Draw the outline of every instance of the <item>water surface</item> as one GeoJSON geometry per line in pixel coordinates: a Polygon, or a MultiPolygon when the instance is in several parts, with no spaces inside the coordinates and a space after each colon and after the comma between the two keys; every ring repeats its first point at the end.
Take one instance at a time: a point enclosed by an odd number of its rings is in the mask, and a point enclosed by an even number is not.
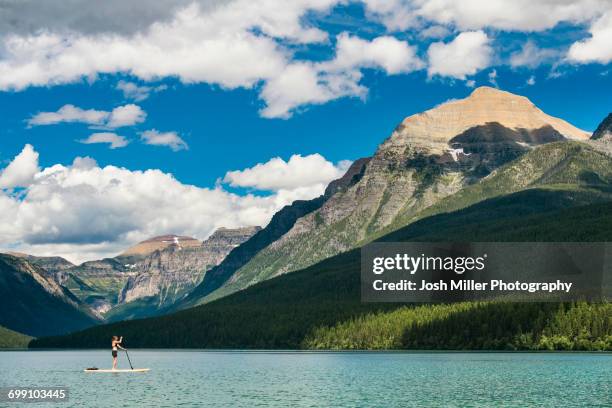
{"type": "MultiPolygon", "coordinates": [[[[86,367],[110,368],[111,362],[110,350],[88,351],[12,351],[0,352],[0,386],[67,386],[70,390],[70,402],[60,404],[39,404],[26,406],[81,407],[178,407],[219,406],[248,407],[266,406],[315,407],[423,407],[427,406],[460,407],[502,406],[509,407],[537,406],[542,407],[612,407],[612,354],[552,353],[392,353],[250,352],[151,350],[132,350],[130,356],[134,367],[150,367],[149,373],[89,374],[81,372],[86,367]]],[[[120,368],[130,368],[123,353],[120,357],[120,368]]]]}

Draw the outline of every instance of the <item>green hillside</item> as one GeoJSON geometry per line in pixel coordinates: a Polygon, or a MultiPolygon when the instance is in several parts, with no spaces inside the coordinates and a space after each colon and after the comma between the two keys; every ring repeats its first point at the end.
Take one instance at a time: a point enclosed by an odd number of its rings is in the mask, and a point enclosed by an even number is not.
{"type": "MultiPolygon", "coordinates": [[[[282,348],[460,348],[449,339],[435,343],[414,344],[407,333],[417,321],[425,336],[429,324],[448,324],[450,328],[456,319],[465,319],[466,314],[497,307],[484,305],[418,306],[418,310],[411,306],[392,304],[361,304],[360,299],[359,251],[355,250],[328,259],[306,269],[265,281],[222,299],[168,316],[98,326],[66,336],[37,339],[32,342],[32,347],[105,347],[112,334],[123,334],[129,347],[282,348]],[[342,327],[351,327],[350,332],[357,336],[363,332],[363,340],[355,341],[342,327]],[[377,334],[368,338],[367,332],[377,334]],[[421,316],[416,320],[410,316],[421,316]]],[[[599,188],[566,188],[534,189],[485,201],[456,212],[429,217],[395,232],[396,239],[419,241],[458,241],[462,240],[495,241],[549,241],[553,236],[555,241],[612,241],[612,205],[609,194],[599,188]]],[[[576,308],[595,319],[609,310],[579,305],[565,305],[563,312],[545,305],[525,304],[527,315],[543,311],[542,324],[531,327],[531,343],[519,341],[527,326],[508,324],[508,320],[497,315],[510,316],[514,311],[509,307],[486,318],[487,326],[479,332],[479,338],[468,343],[471,348],[532,348],[545,347],[561,348],[561,343],[547,342],[542,336],[555,335],[555,321],[565,322],[564,316],[576,308]]],[[[607,349],[607,336],[612,335],[609,324],[587,334],[589,320],[580,319],[578,329],[583,335],[580,348],[607,349]]]]}
{"type": "Polygon", "coordinates": [[[5,348],[27,348],[30,341],[31,341],[32,337],[10,330],[0,326],[0,349],[5,348]]]}

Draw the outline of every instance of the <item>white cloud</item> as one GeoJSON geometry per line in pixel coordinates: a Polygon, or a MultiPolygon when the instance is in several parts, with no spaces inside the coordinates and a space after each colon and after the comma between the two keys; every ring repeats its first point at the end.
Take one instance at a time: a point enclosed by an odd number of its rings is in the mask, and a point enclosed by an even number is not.
{"type": "Polygon", "coordinates": [[[0,188],[28,187],[34,179],[34,175],[39,171],[38,160],[39,155],[30,144],[26,144],[23,149],[0,173],[0,188]]]}
{"type": "Polygon", "coordinates": [[[62,106],[57,112],[39,112],[28,120],[28,126],[52,125],[62,123],[82,123],[95,126],[110,128],[115,128],[134,125],[143,122],[146,118],[146,114],[140,106],[132,104],[123,105],[115,108],[111,112],[92,109],[83,109],[70,104],[62,106]]]}
{"type": "Polygon", "coordinates": [[[129,141],[124,137],[112,132],[101,132],[92,134],[87,138],[79,141],[80,143],[87,144],[108,143],[110,148],[112,149],[124,147],[128,145],[129,141]]]}
{"type": "Polygon", "coordinates": [[[451,25],[461,30],[476,30],[486,28],[491,28],[509,31],[540,31],[552,28],[561,22],[579,23],[588,21],[611,7],[609,0],[541,0],[537,1],[527,0],[411,0],[364,0],[368,12],[381,21],[389,28],[402,30],[417,25],[422,20],[433,22],[444,25],[451,25]]]}
{"type": "Polygon", "coordinates": [[[52,125],[60,123],[72,123],[76,122],[89,124],[92,125],[101,125],[108,120],[109,112],[92,109],[83,109],[68,103],[55,112],[39,112],[27,121],[29,126],[52,125]]]}
{"type": "Polygon", "coordinates": [[[350,162],[343,161],[335,165],[319,154],[313,154],[305,156],[297,154],[291,156],[287,162],[279,157],[274,158],[265,163],[261,163],[247,169],[227,172],[223,181],[235,187],[251,187],[260,190],[266,190],[275,191],[316,186],[322,191],[320,185],[323,189],[330,181],[341,177],[350,166],[350,162]]]}
{"type": "Polygon", "coordinates": [[[279,73],[287,63],[290,53],[278,44],[275,37],[303,43],[326,40],[325,32],[302,25],[301,16],[308,10],[327,10],[336,0],[305,0],[289,2],[270,0],[255,2],[248,0],[237,0],[203,11],[195,3],[179,11],[172,20],[155,23],[144,30],[129,36],[110,33],[85,34],[71,31],[44,31],[28,35],[8,35],[4,41],[4,59],[0,61],[0,89],[22,89],[28,86],[68,83],[78,81],[85,77],[95,78],[100,73],[128,73],[142,80],[147,81],[162,77],[177,76],[183,83],[206,82],[229,88],[250,87],[279,73]],[[260,34],[252,29],[258,27],[260,34]]]}
{"type": "Polygon", "coordinates": [[[466,79],[466,76],[475,74],[476,72],[489,66],[492,55],[492,49],[490,45],[490,40],[483,31],[462,32],[451,41],[447,43],[441,42],[432,43],[429,47],[427,53],[429,62],[428,75],[432,76],[436,75],[452,77],[459,79],[466,79]]]}
{"type": "Polygon", "coordinates": [[[426,38],[439,39],[444,38],[450,35],[451,33],[450,29],[444,26],[438,25],[433,25],[419,31],[419,36],[422,38],[426,38]]]}
{"type": "Polygon", "coordinates": [[[559,51],[552,49],[543,49],[538,47],[532,40],[528,40],[522,47],[521,50],[514,53],[510,56],[509,64],[513,67],[519,67],[524,66],[530,68],[534,68],[540,65],[551,61],[559,56],[559,51]]]}
{"type": "Polygon", "coordinates": [[[321,104],[344,96],[363,97],[367,94],[367,89],[359,84],[361,72],[352,70],[347,72],[327,73],[319,71],[315,64],[305,62],[289,64],[279,75],[271,79],[263,86],[260,97],[266,102],[266,107],[260,111],[261,116],[269,118],[289,118],[296,108],[308,104],[321,104]]]}
{"type": "Polygon", "coordinates": [[[152,92],[159,92],[167,89],[167,86],[162,84],[154,87],[135,84],[137,83],[121,80],[117,84],[116,89],[122,92],[125,98],[133,100],[137,102],[142,101],[148,98],[152,92]]]}
{"type": "Polygon", "coordinates": [[[396,31],[401,31],[418,25],[418,15],[417,11],[418,5],[414,2],[403,0],[363,0],[366,6],[366,12],[370,18],[381,21],[389,30],[396,31]]]}
{"type": "Polygon", "coordinates": [[[337,37],[336,52],[335,58],[330,62],[322,64],[322,69],[326,71],[347,70],[363,67],[368,68],[382,68],[389,74],[395,74],[417,70],[422,68],[424,64],[416,55],[416,48],[411,46],[407,43],[390,36],[381,36],[369,41],[350,35],[346,33],[342,33],[337,37]]]}
{"type": "Polygon", "coordinates": [[[106,126],[110,128],[115,128],[127,126],[131,126],[139,123],[143,123],[147,116],[140,106],[133,104],[129,104],[120,106],[113,109],[110,114],[106,126]]]}
{"type": "Polygon", "coordinates": [[[172,131],[168,132],[160,132],[155,129],[151,129],[143,132],[140,134],[142,142],[149,145],[164,146],[170,147],[174,151],[185,150],[189,149],[187,143],[179,136],[177,132],[172,131]]]}
{"type": "Polygon", "coordinates": [[[296,108],[308,104],[320,104],[346,96],[364,98],[369,90],[359,83],[362,77],[361,68],[383,69],[389,75],[408,72],[420,69],[425,65],[416,54],[416,48],[407,43],[388,36],[377,37],[369,41],[343,33],[337,37],[336,54],[332,60],[317,63],[309,62],[298,62],[287,65],[283,71],[273,78],[269,79],[263,87],[260,96],[266,103],[266,107],[260,112],[263,117],[272,117],[289,118],[296,108]]]}
{"type": "MultiPolygon", "coordinates": [[[[392,75],[421,68],[423,64],[416,55],[416,48],[390,36],[384,36],[368,41],[343,34],[338,37],[336,59],[327,62],[295,61],[293,45],[327,41],[327,33],[308,25],[302,17],[309,11],[324,12],[343,0],[298,0],[289,2],[278,0],[238,0],[203,9],[196,4],[180,10],[173,18],[159,21],[130,35],[105,31],[41,30],[33,33],[6,35],[1,45],[3,57],[0,61],[0,90],[20,90],[30,86],[53,85],[94,79],[100,74],[128,74],[142,81],[152,81],[174,76],[184,83],[209,83],[232,89],[240,87],[251,88],[262,84],[260,96],[266,107],[260,111],[264,117],[287,117],[301,105],[318,104],[346,96],[364,97],[368,90],[359,83],[362,68],[380,69],[392,75]],[[278,87],[292,78],[302,78],[315,89],[309,90],[304,86],[292,85],[300,94],[285,92],[278,87]]],[[[143,100],[153,91],[150,86],[122,81],[117,86],[127,99],[143,100]]]]}
{"type": "MultiPolygon", "coordinates": [[[[284,171],[276,172],[291,178],[292,182],[280,184],[265,180],[262,172],[256,186],[273,185],[276,189],[273,194],[262,196],[248,194],[243,196],[231,193],[218,186],[212,189],[183,184],[171,175],[158,170],[134,171],[114,166],[99,167],[92,158],[76,158],[72,165],[54,165],[38,171],[34,175],[29,171],[29,186],[18,196],[6,191],[0,193],[0,247],[40,254],[65,255],[76,261],[115,255],[128,246],[152,236],[169,233],[185,234],[203,239],[219,226],[234,227],[250,225],[265,225],[277,210],[297,199],[310,199],[322,194],[325,184],[340,174],[340,167],[345,168],[346,164],[334,166],[317,154],[287,161],[284,171]],[[307,168],[320,176],[303,174],[307,168]]],[[[23,150],[37,156],[30,145],[23,150]]],[[[269,169],[274,159],[262,165],[269,169]]]]}
{"type": "Polygon", "coordinates": [[[581,41],[575,42],[570,48],[568,52],[568,58],[572,61],[582,63],[596,62],[606,64],[612,61],[612,11],[610,11],[594,22],[590,29],[591,37],[581,41]]]}

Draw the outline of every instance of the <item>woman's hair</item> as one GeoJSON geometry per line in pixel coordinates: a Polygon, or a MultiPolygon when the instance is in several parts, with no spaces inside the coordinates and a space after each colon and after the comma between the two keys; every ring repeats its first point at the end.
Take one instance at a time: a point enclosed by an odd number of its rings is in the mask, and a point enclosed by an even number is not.
{"type": "Polygon", "coordinates": [[[115,341],[116,341],[120,338],[118,336],[114,335],[113,337],[112,335],[112,340],[115,341]]]}

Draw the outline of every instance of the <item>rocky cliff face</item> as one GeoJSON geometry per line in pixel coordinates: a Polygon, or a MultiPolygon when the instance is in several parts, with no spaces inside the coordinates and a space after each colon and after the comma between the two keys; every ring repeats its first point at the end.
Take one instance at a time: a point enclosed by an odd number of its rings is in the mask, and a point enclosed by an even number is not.
{"type": "Polygon", "coordinates": [[[128,303],[139,299],[154,297],[157,307],[162,307],[174,303],[201,282],[207,270],[220,263],[230,251],[248,239],[254,234],[259,231],[261,227],[246,227],[234,229],[222,228],[217,230],[206,240],[197,246],[191,245],[194,240],[182,240],[178,239],[172,244],[156,250],[149,254],[142,260],[130,266],[130,270],[133,274],[127,280],[119,294],[118,303],[128,303]],[[185,242],[190,242],[187,246],[180,245],[185,242]]]}
{"type": "Polygon", "coordinates": [[[85,262],[64,271],[68,275],[63,285],[97,312],[103,314],[109,311],[118,301],[118,294],[129,278],[135,274],[125,263],[113,258],[107,258],[105,259],[85,262]]]}
{"type": "Polygon", "coordinates": [[[37,256],[16,252],[8,252],[7,254],[24,259],[35,265],[40,266],[44,272],[46,276],[49,276],[57,282],[58,284],[63,285],[69,277],[69,273],[67,271],[75,266],[74,264],[64,258],[57,256],[51,256],[47,257],[43,256],[37,256]]]}
{"type": "Polygon", "coordinates": [[[406,118],[382,144],[365,167],[359,180],[344,191],[336,192],[318,209],[299,219],[287,233],[257,254],[250,262],[239,269],[218,292],[224,295],[275,275],[303,268],[372,239],[405,224],[420,211],[484,177],[496,168],[540,144],[560,140],[587,140],[589,134],[560,119],[549,116],[533,105],[527,98],[492,88],[484,87],[476,89],[468,98],[446,103],[428,111],[406,118]]]}

